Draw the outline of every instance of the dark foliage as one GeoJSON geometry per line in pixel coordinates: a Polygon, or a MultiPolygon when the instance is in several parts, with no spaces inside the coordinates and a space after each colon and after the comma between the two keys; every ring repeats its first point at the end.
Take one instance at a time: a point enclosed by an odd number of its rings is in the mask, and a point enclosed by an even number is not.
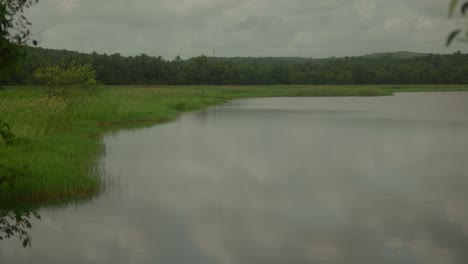
{"type": "Polygon", "coordinates": [[[0,84],[36,84],[33,75],[36,70],[47,65],[63,64],[74,61],[80,64],[91,64],[96,73],[96,80],[103,84],[114,85],[204,85],[210,84],[217,85],[294,84],[464,84],[468,83],[468,55],[459,52],[447,55],[431,54],[422,54],[405,52],[377,54],[358,57],[330,58],[326,59],[290,58],[218,58],[201,56],[185,60],[178,57],[171,61],[162,58],[143,55],[132,57],[125,57],[118,54],[109,55],[105,54],[85,54],[77,52],[36,48],[28,48],[28,54],[23,68],[14,73],[0,76],[0,84]]]}
{"type": "MultiPolygon", "coordinates": [[[[24,56],[23,49],[20,48],[29,41],[30,32],[29,27],[31,24],[24,15],[24,11],[39,0],[1,0],[0,3],[0,73],[9,71],[15,67],[22,56],[24,56]]],[[[37,42],[31,41],[34,45],[37,42]]]]}
{"type": "Polygon", "coordinates": [[[1,120],[0,121],[0,138],[2,138],[6,144],[8,146],[14,145],[13,144],[15,136],[12,132],[11,133],[10,127],[7,123],[1,120]]]}

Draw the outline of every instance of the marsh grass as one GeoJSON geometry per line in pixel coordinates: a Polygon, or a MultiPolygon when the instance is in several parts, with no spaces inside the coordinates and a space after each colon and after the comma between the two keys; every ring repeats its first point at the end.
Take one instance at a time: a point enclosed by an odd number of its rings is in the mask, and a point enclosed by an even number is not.
{"type": "Polygon", "coordinates": [[[49,98],[41,92],[40,87],[12,87],[0,92],[0,119],[8,122],[17,137],[15,146],[8,148],[0,142],[0,153],[10,157],[21,166],[27,166],[30,176],[17,178],[14,186],[0,186],[0,207],[22,204],[47,205],[73,201],[89,200],[99,194],[107,185],[98,166],[98,159],[103,153],[102,134],[125,128],[145,127],[172,120],[181,112],[196,110],[237,98],[256,97],[299,96],[375,96],[390,95],[396,91],[427,91],[468,90],[466,86],[282,86],[204,86],[176,87],[131,86],[127,87],[106,87],[102,93],[90,96],[78,95],[68,99],[58,98],[49,98]]]}

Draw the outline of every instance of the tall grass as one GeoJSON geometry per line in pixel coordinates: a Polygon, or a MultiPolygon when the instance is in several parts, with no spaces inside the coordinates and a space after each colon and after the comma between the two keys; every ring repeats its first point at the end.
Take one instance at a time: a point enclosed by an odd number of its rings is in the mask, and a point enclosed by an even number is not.
{"type": "MultiPolygon", "coordinates": [[[[354,86],[258,86],[250,87],[244,86],[236,87],[192,86],[190,87],[106,87],[101,94],[90,96],[77,96],[71,99],[49,98],[42,93],[40,88],[16,87],[9,88],[5,91],[0,91],[0,119],[9,123],[13,131],[17,136],[17,145],[7,148],[0,141],[0,152],[22,165],[27,165],[31,176],[18,178],[14,186],[0,186],[0,207],[14,203],[27,203],[44,204],[92,198],[103,189],[104,182],[96,166],[97,160],[102,153],[101,134],[121,128],[152,125],[173,119],[181,112],[194,110],[225,102],[234,98],[285,96],[371,96],[390,95],[395,91],[403,91],[406,87],[354,86]]],[[[413,91],[430,90],[467,90],[466,87],[453,86],[446,88],[434,86],[435,87],[410,87],[413,91]]]]}

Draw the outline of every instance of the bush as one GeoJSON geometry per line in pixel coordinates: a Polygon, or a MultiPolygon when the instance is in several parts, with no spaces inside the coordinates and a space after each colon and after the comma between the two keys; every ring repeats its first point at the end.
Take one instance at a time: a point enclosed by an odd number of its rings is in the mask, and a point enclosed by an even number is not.
{"type": "Polygon", "coordinates": [[[81,65],[74,63],[62,66],[56,65],[38,69],[34,75],[37,81],[42,85],[44,85],[44,90],[48,97],[60,97],[67,98],[85,92],[91,94],[98,92],[100,88],[98,83],[95,79],[97,75],[90,64],[81,65]]]}
{"type": "Polygon", "coordinates": [[[10,127],[7,123],[1,120],[0,121],[0,138],[2,138],[5,142],[7,146],[8,146],[12,145],[15,137],[15,135],[11,132],[10,127]]]}
{"type": "MultiPolygon", "coordinates": [[[[0,152],[0,193],[1,191],[1,187],[6,184],[14,184],[14,180],[21,176],[29,175],[29,172],[27,166],[21,166],[8,155],[0,152]]],[[[7,147],[14,144],[15,135],[11,132],[10,127],[6,122],[0,120],[0,138],[5,142],[7,147]]]]}

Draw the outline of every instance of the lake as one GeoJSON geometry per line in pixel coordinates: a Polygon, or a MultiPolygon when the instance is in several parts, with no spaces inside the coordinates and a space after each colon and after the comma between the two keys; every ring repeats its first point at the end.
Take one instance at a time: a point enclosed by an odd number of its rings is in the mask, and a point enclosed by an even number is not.
{"type": "Polygon", "coordinates": [[[219,263],[223,264],[252,263],[468,263],[468,92],[446,93],[401,93],[388,97],[266,98],[238,100],[202,111],[185,114],[173,122],[146,129],[122,131],[104,138],[106,151],[100,162],[106,176],[111,179],[109,189],[100,197],[91,202],[62,208],[41,210],[42,220],[34,222],[31,230],[32,248],[23,248],[18,238],[0,242],[0,263],[219,263]]]}

